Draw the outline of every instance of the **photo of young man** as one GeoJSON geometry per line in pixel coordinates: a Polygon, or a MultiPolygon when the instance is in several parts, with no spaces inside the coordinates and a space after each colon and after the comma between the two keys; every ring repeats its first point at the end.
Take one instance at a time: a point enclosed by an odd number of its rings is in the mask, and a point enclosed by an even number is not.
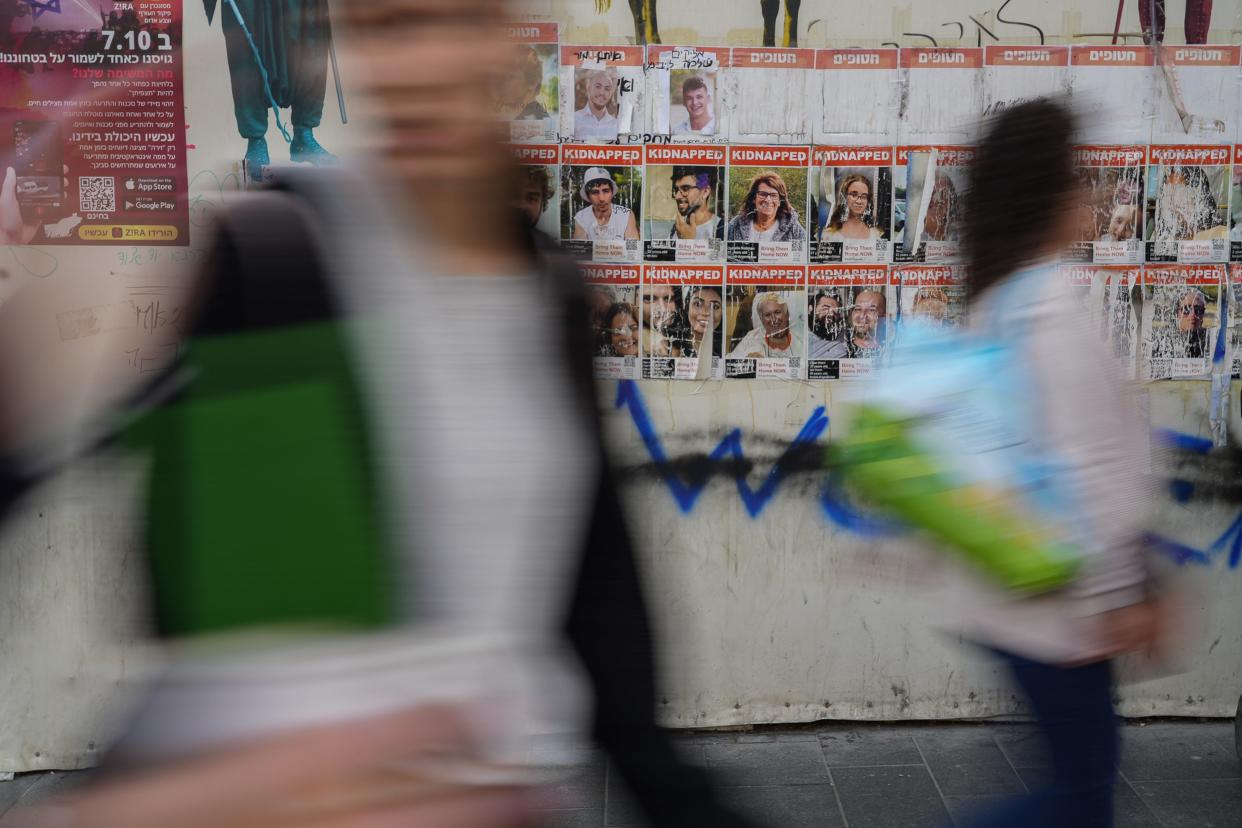
{"type": "Polygon", "coordinates": [[[587,205],[574,214],[572,239],[598,241],[635,240],[639,238],[638,225],[633,211],[615,202],[617,187],[609,170],[601,167],[592,167],[585,171],[579,194],[587,205]]]}
{"type": "Polygon", "coordinates": [[[637,146],[582,145],[562,144],[561,189],[561,231],[562,249],[585,260],[601,262],[636,262],[641,261],[640,220],[643,191],[643,147],[637,146]]]}
{"type": "Polygon", "coordinates": [[[574,112],[574,137],[581,140],[592,140],[615,141],[619,135],[620,123],[618,118],[617,79],[615,69],[576,69],[575,74],[575,98],[580,105],[574,112]]]}
{"type": "Polygon", "coordinates": [[[724,221],[717,211],[719,176],[717,168],[705,167],[678,167],[673,168],[671,175],[672,195],[677,208],[674,225],[668,238],[711,240],[724,240],[724,221]]]}
{"type": "Polygon", "coordinates": [[[718,262],[724,259],[725,218],[723,214],[725,167],[725,147],[702,144],[664,144],[646,146],[646,179],[648,183],[644,214],[644,256],[647,261],[718,262]]]}
{"type": "MultiPolygon", "coordinates": [[[[680,83],[680,101],[670,101],[673,111],[679,105],[685,110],[686,116],[671,127],[670,134],[675,137],[693,134],[708,136],[715,135],[717,131],[712,90],[715,82],[714,76],[699,74],[692,74],[680,83]]],[[[672,74],[674,81],[678,77],[679,72],[675,70],[672,74]]]]}

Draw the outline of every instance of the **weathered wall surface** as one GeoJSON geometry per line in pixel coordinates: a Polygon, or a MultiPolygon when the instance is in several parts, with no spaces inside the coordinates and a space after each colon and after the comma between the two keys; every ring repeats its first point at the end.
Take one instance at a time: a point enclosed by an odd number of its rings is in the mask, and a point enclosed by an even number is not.
{"type": "MultiPolygon", "coordinates": [[[[836,385],[745,381],[732,383],[640,383],[616,407],[617,386],[601,386],[618,461],[637,469],[625,487],[664,645],[666,684],[662,708],[669,725],[692,726],[841,718],[934,718],[996,715],[1014,710],[1014,699],[996,670],[977,654],[929,629],[930,610],[918,605],[916,569],[896,541],[869,538],[821,496],[820,479],[805,473],[770,480],[767,472],[798,434],[830,440],[836,385]],[[727,447],[757,461],[743,491],[730,479],[670,483],[649,468],[656,441],[671,458],[708,453],[728,439],[727,447]]],[[[32,494],[0,537],[0,771],[89,765],[123,718],[123,689],[142,678],[153,659],[140,642],[145,610],[132,504],[133,476],[93,462],[73,469],[32,494]]],[[[235,196],[244,142],[235,134],[220,26],[207,27],[201,4],[186,2],[186,96],[194,237],[189,250],[0,248],[0,299],[31,283],[49,299],[39,315],[24,317],[21,337],[7,331],[20,363],[70,378],[56,392],[70,410],[140,379],[168,359],[177,333],[185,281],[201,252],[211,212],[235,196]]],[[[1123,691],[1123,712],[1132,715],[1227,715],[1242,689],[1242,605],[1236,599],[1241,576],[1228,561],[1240,505],[1194,498],[1167,503],[1153,520],[1168,536],[1204,554],[1179,568],[1194,590],[1193,610],[1203,634],[1187,640],[1181,674],[1129,685],[1123,691]]],[[[1112,32],[1115,6],[1038,0],[841,3],[809,0],[802,4],[798,33],[804,45],[928,44],[927,35],[946,45],[1039,40],[1067,42],[1083,32],[1112,32]]],[[[664,42],[758,44],[762,25],[758,0],[658,2],[664,42]]],[[[562,22],[566,41],[624,43],[635,37],[628,1],[616,0],[601,14],[594,0],[532,0],[532,13],[562,22]]],[[[1192,434],[1207,434],[1207,383],[1166,383],[1151,390],[1152,423],[1192,434]]],[[[1240,4],[1217,0],[1211,41],[1235,40],[1240,4]]],[[[338,124],[331,98],[320,139],[332,151],[347,151],[351,129],[338,124]]],[[[1169,2],[1169,41],[1181,42],[1181,3],[1169,2]]],[[[1123,32],[1139,29],[1133,4],[1128,4],[1123,32]]],[[[286,153],[274,127],[268,135],[277,161],[286,153]]],[[[1236,386],[1231,401],[1232,432],[1239,433],[1236,386]]]]}

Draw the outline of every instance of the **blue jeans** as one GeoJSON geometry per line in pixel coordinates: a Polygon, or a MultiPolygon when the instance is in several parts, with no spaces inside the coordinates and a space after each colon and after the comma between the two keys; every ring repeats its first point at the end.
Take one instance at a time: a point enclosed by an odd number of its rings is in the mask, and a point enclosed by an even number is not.
{"type": "Polygon", "coordinates": [[[1112,702],[1112,664],[1106,661],[1080,667],[1063,668],[1000,652],[1028,699],[1050,753],[1054,772],[1050,786],[1007,802],[980,819],[969,823],[969,828],[1081,828],[1110,828],[1114,825],[1113,800],[1119,754],[1119,728],[1112,702]]]}

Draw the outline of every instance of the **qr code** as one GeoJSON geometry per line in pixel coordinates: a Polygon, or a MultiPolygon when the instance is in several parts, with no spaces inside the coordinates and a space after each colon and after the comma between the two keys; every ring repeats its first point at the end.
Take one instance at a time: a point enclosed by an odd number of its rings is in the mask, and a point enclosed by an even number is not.
{"type": "Polygon", "coordinates": [[[116,208],[115,177],[79,177],[80,210],[84,212],[115,212],[116,208]]]}

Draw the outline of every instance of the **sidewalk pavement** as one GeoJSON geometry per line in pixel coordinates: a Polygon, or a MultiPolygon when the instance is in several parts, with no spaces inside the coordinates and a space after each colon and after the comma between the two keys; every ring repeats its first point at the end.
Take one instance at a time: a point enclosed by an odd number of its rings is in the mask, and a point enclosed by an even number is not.
{"type": "MultiPolygon", "coordinates": [[[[1006,797],[1037,787],[1049,771],[1035,730],[1026,724],[836,723],[811,726],[723,733],[682,733],[676,738],[690,760],[712,770],[728,803],[771,828],[941,828],[1006,797]]],[[[1233,720],[1132,722],[1124,727],[1121,778],[1117,792],[1117,828],[1235,828],[1242,825],[1242,764],[1234,751],[1233,720]]],[[[558,788],[565,808],[547,812],[549,828],[639,828],[644,824],[618,778],[598,751],[584,752],[579,773],[558,788]]],[[[69,790],[90,772],[24,774],[0,785],[0,815],[19,802],[26,804],[69,790]]]]}

